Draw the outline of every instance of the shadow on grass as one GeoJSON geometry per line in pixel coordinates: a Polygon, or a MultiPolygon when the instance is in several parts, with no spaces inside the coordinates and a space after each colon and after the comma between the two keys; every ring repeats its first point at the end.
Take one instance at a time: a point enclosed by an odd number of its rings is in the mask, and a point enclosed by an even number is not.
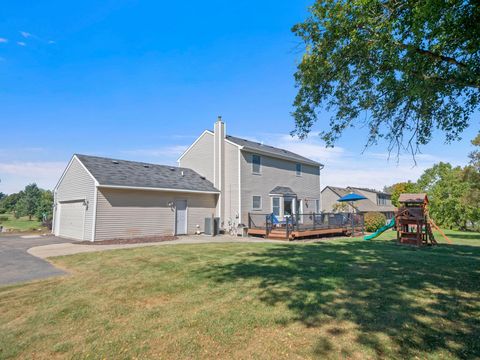
{"type": "MultiPolygon", "coordinates": [[[[420,354],[426,356],[434,351],[446,351],[459,358],[474,358],[480,356],[480,297],[480,247],[466,246],[441,246],[419,250],[383,242],[353,241],[349,242],[302,245],[281,245],[255,252],[237,262],[214,266],[207,271],[208,277],[219,282],[228,282],[250,279],[260,281],[257,295],[261,301],[269,305],[285,304],[295,317],[290,321],[298,321],[309,327],[321,327],[328,322],[346,320],[356,324],[360,334],[355,340],[358,344],[373,350],[381,357],[392,351],[377,334],[381,333],[387,335],[399,350],[392,355],[396,357],[407,358],[420,354]]],[[[330,340],[322,337],[312,350],[318,355],[327,355],[331,346],[330,340]]]]}

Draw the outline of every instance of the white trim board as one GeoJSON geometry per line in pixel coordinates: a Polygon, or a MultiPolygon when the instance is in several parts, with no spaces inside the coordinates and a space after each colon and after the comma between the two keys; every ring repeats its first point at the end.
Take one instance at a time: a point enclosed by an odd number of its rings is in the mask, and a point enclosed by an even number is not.
{"type": "Polygon", "coordinates": [[[188,148],[183,152],[177,160],[177,162],[180,162],[183,157],[192,149],[205,134],[209,134],[213,136],[215,134],[209,130],[205,130],[188,148]]]}
{"type": "Polygon", "coordinates": [[[93,206],[92,223],[92,234],[91,241],[93,242],[95,241],[96,229],[96,220],[97,208],[98,190],[98,186],[95,186],[94,194],[94,198],[93,202],[94,202],[93,206]]]}
{"type": "Polygon", "coordinates": [[[82,167],[93,180],[96,186],[97,184],[98,186],[98,182],[97,180],[85,166],[82,162],[78,157],[77,154],[74,154],[70,160],[67,166],[63,172],[59,180],[54,188],[54,191],[56,191],[63,180],[65,176],[72,164],[75,158],[78,162],[79,162],[82,167]]]}

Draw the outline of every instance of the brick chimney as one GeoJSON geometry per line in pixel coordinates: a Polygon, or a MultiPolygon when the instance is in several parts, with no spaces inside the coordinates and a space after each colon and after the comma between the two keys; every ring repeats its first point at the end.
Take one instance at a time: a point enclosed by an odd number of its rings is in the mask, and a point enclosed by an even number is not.
{"type": "Polygon", "coordinates": [[[222,120],[220,115],[214,125],[214,185],[221,193],[218,200],[217,209],[217,216],[221,217],[221,222],[225,221],[223,218],[224,206],[224,200],[225,168],[225,146],[226,128],[225,124],[222,120]]]}

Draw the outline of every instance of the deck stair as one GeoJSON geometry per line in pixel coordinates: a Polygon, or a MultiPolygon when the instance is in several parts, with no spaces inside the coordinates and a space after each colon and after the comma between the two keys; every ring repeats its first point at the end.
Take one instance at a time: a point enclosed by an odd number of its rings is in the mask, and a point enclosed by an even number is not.
{"type": "Polygon", "coordinates": [[[281,228],[277,229],[273,229],[269,231],[268,236],[269,239],[284,240],[289,240],[289,235],[287,238],[287,234],[286,229],[282,229],[281,228]]]}

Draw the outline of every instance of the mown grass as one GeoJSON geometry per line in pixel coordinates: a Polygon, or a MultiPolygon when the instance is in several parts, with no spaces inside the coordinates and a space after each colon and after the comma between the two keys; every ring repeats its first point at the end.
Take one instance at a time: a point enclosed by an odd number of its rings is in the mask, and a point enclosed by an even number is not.
{"type": "Polygon", "coordinates": [[[13,214],[9,213],[5,214],[0,214],[0,218],[3,217],[7,217],[7,220],[0,221],[0,226],[1,226],[12,231],[16,231],[20,232],[37,230],[42,227],[41,222],[34,218],[30,221],[28,216],[16,219],[13,214]]]}
{"type": "Polygon", "coordinates": [[[374,241],[355,239],[330,240],[317,244],[217,244],[163,246],[85,254],[55,258],[54,263],[71,271],[70,276],[0,289],[0,358],[146,359],[229,358],[247,359],[256,358],[317,358],[321,359],[412,358],[430,359],[479,358],[480,351],[480,234],[447,232],[454,244],[421,249],[399,246],[390,240],[395,234],[389,232],[374,241]]]}

